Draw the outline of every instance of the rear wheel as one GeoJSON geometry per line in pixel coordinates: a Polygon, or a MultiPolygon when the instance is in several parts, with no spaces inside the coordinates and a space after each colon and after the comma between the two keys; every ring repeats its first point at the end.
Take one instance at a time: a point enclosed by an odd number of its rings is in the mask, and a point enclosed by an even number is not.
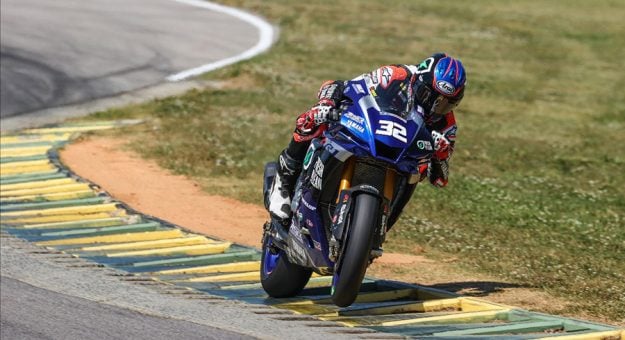
{"type": "Polygon", "coordinates": [[[379,211],[379,201],[377,197],[367,194],[361,194],[355,197],[354,209],[349,222],[347,225],[348,229],[344,236],[342,250],[339,259],[335,265],[335,271],[333,276],[332,289],[332,299],[335,304],[340,307],[345,307],[351,305],[355,300],[357,296],[369,262],[370,254],[378,219],[379,211]]]}
{"type": "Polygon", "coordinates": [[[269,296],[276,298],[292,297],[300,293],[308,282],[313,270],[290,263],[285,252],[282,250],[272,246],[272,237],[267,235],[263,241],[260,270],[261,282],[263,288],[269,296]]]}

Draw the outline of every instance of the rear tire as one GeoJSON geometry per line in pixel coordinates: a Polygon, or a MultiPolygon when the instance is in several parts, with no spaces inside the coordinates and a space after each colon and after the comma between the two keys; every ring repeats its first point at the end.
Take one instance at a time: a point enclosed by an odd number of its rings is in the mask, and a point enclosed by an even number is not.
{"type": "Polygon", "coordinates": [[[346,307],[352,304],[355,300],[357,296],[369,262],[374,235],[378,221],[379,211],[379,201],[377,197],[367,194],[361,194],[355,197],[354,208],[348,228],[343,241],[342,251],[339,259],[335,266],[335,272],[333,277],[332,290],[332,300],[338,307],[346,307]]]}
{"type": "Polygon", "coordinates": [[[270,236],[266,236],[263,241],[260,274],[262,287],[269,296],[276,298],[280,298],[293,297],[301,292],[308,282],[313,270],[290,263],[284,251],[271,246],[272,239],[270,236]]]}

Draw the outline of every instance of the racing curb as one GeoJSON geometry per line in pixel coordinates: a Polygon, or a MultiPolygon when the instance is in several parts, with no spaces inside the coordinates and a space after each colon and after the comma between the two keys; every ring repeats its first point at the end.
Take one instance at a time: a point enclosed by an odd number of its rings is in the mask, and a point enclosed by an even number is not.
{"type": "Polygon", "coordinates": [[[185,228],[134,210],[111,196],[96,185],[79,177],[59,161],[57,150],[85,132],[112,128],[139,123],[135,121],[112,121],[57,125],[44,128],[25,130],[18,134],[2,136],[0,142],[0,221],[2,237],[19,237],[42,247],[124,271],[138,280],[156,281],[177,287],[191,294],[206,294],[294,312],[290,320],[301,318],[334,322],[344,326],[342,332],[364,338],[483,339],[582,339],[625,340],[625,329],[598,323],[538,313],[427,287],[366,277],[355,304],[346,308],[335,307],[330,298],[331,277],[314,276],[299,297],[285,299],[274,299],[267,296],[260,285],[259,271],[260,253],[257,249],[194,233],[185,228]]]}

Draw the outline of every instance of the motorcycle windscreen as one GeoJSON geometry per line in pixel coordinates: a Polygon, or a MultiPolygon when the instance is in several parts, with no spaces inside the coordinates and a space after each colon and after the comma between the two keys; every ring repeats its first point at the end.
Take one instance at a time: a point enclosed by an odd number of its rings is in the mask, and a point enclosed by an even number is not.
{"type": "Polygon", "coordinates": [[[350,104],[343,113],[339,123],[341,127],[334,136],[339,137],[339,143],[352,152],[362,156],[367,155],[386,160],[396,164],[402,157],[402,153],[410,154],[414,157],[413,150],[405,151],[412,148],[412,144],[421,130],[426,130],[422,117],[415,109],[410,99],[405,96],[394,96],[388,91],[375,91],[368,78],[365,77],[349,81],[344,93],[350,100],[350,104]]]}

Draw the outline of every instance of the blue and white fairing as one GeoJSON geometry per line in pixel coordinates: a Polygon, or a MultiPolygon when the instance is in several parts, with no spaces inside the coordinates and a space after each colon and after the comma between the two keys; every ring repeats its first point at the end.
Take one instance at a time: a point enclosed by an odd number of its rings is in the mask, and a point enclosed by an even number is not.
{"type": "Polygon", "coordinates": [[[337,144],[346,151],[360,157],[372,157],[394,165],[396,169],[404,173],[415,174],[419,172],[419,166],[428,163],[433,151],[433,141],[430,132],[424,124],[421,107],[409,105],[404,118],[397,114],[385,111],[384,102],[375,91],[375,85],[368,76],[363,76],[347,82],[344,94],[351,99],[351,104],[343,111],[340,121],[332,124],[326,134],[332,143],[337,144]]]}
{"type": "MultiPolygon", "coordinates": [[[[388,90],[375,92],[376,86],[366,74],[348,82],[344,94],[351,102],[343,110],[340,121],[332,123],[325,133],[325,142],[316,139],[311,142],[295,192],[292,202],[293,219],[289,231],[287,253],[291,261],[325,274],[331,273],[335,264],[330,258],[329,239],[330,226],[325,226],[320,201],[323,183],[328,181],[333,168],[326,168],[330,157],[343,162],[353,155],[359,158],[374,158],[406,175],[419,174],[419,168],[428,163],[433,152],[433,144],[431,133],[426,127],[419,109],[412,106],[412,97],[397,95],[388,90]]],[[[409,87],[398,87],[403,91],[409,87]]]]}

